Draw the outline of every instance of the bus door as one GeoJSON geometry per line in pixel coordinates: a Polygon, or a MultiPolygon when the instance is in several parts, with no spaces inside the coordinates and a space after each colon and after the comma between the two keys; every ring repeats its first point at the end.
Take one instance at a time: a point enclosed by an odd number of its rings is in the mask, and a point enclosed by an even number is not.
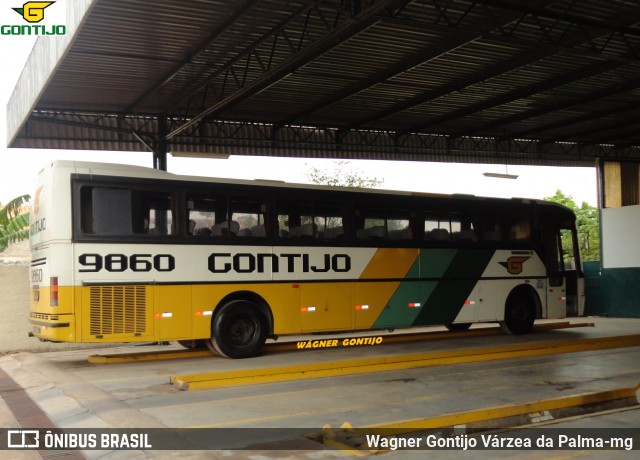
{"type": "Polygon", "coordinates": [[[547,311],[545,317],[550,318],[556,318],[581,315],[583,311],[584,293],[584,283],[579,264],[577,237],[576,231],[568,228],[546,227],[543,231],[545,254],[545,262],[547,270],[547,311]]]}

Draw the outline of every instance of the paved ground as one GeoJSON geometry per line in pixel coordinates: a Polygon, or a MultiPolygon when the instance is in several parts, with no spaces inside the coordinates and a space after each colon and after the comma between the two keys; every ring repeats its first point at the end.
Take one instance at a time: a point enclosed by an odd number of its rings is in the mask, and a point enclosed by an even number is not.
{"type": "MultiPolygon", "coordinates": [[[[224,444],[249,447],[256,450],[229,450],[212,452],[179,450],[84,451],[85,457],[109,460],[124,458],[332,458],[349,457],[347,453],[325,448],[300,436],[304,432],[317,432],[326,424],[337,427],[346,422],[357,427],[466,411],[489,407],[538,401],[569,395],[631,387],[640,384],[640,347],[636,347],[393,371],[208,390],[180,391],[169,384],[169,375],[266,367],[294,363],[332,361],[361,357],[517,343],[523,341],[538,342],[637,334],[640,330],[640,320],[587,319],[596,323],[595,327],[536,332],[525,337],[499,335],[350,348],[304,351],[294,350],[267,354],[250,360],[228,360],[215,357],[205,357],[180,360],[110,364],[91,364],[86,357],[106,350],[71,350],[42,353],[18,353],[0,357],[1,381],[0,426],[8,428],[47,426],[30,424],[20,413],[27,398],[57,427],[102,429],[119,428],[216,428],[203,433],[225,437],[224,444]],[[26,400],[10,401],[22,390],[26,400]],[[293,450],[287,438],[294,438],[295,447],[310,450],[293,450]],[[243,430],[222,431],[223,427],[243,430]]],[[[466,452],[476,458],[629,458],[634,452],[576,449],[568,451],[500,450],[466,452]]],[[[640,434],[640,409],[562,422],[565,428],[634,428],[640,434]]],[[[427,451],[386,452],[377,458],[424,458],[427,451]]],[[[429,458],[459,458],[461,451],[428,451],[429,458]]],[[[41,457],[37,452],[11,451],[12,458],[36,459],[41,457]]],[[[115,347],[108,352],[132,352],[142,347],[115,347]]]]}

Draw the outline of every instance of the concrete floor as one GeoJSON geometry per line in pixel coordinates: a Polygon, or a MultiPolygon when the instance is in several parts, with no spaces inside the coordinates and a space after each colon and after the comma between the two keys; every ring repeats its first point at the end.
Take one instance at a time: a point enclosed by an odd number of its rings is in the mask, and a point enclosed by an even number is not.
{"type": "MultiPolygon", "coordinates": [[[[308,458],[332,458],[349,456],[304,439],[299,446],[310,450],[288,450],[287,437],[296,438],[304,432],[318,432],[326,423],[336,428],[346,422],[358,427],[429,417],[490,407],[538,401],[569,395],[631,387],[640,384],[640,347],[635,347],[392,371],[206,390],[180,391],[169,384],[169,375],[266,367],[308,362],[329,362],[366,356],[380,356],[438,350],[505,345],[524,341],[539,342],[637,334],[640,330],[640,319],[580,318],[572,322],[595,321],[595,327],[552,330],[521,336],[494,335],[481,337],[452,337],[447,339],[352,348],[281,351],[246,360],[232,360],[210,357],[165,361],[110,364],[93,364],[86,361],[88,356],[105,350],[70,350],[42,353],[19,353],[0,357],[0,367],[27,392],[57,426],[71,428],[276,428],[281,430],[237,430],[235,440],[225,439],[226,445],[261,448],[257,450],[226,450],[222,452],[182,451],[85,451],[89,458],[308,458]],[[266,450],[263,444],[276,440],[284,450],[266,450]]],[[[556,458],[561,455],[607,458],[628,458],[631,451],[594,451],[579,449],[570,451],[519,450],[473,451],[474,458],[556,458]]],[[[584,417],[561,423],[566,428],[596,427],[636,428],[640,433],[640,410],[636,409],[594,417],[584,417]]],[[[427,451],[390,451],[379,458],[424,458],[427,451]]],[[[459,458],[460,451],[429,451],[429,458],[459,458]]],[[[0,405],[0,419],[5,427],[12,427],[10,410],[0,405]]],[[[141,347],[125,346],[107,350],[112,353],[138,351],[141,347]]],[[[227,437],[235,433],[217,430],[212,432],[227,437]]]]}

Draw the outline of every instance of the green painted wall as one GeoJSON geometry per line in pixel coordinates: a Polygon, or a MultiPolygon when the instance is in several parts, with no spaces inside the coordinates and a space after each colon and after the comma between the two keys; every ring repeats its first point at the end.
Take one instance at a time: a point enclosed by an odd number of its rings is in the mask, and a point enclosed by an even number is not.
{"type": "Polygon", "coordinates": [[[601,287],[602,302],[606,306],[605,313],[607,316],[618,317],[640,317],[640,268],[609,268],[602,270],[601,287]]]}
{"type": "Polygon", "coordinates": [[[585,315],[619,317],[640,317],[640,268],[615,268],[601,269],[600,262],[585,262],[583,266],[585,275],[585,290],[586,298],[585,315]]]}

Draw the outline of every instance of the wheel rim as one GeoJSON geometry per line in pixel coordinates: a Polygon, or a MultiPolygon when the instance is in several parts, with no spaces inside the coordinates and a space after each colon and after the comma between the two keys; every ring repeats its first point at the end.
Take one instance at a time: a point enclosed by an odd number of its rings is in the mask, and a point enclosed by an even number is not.
{"type": "Polygon", "coordinates": [[[519,302],[513,310],[513,319],[519,322],[524,322],[528,320],[530,316],[528,305],[523,302],[519,302]]]}
{"type": "Polygon", "coordinates": [[[251,343],[257,332],[258,326],[255,321],[250,318],[242,317],[234,319],[229,326],[228,342],[234,346],[245,346],[251,343]]]}

